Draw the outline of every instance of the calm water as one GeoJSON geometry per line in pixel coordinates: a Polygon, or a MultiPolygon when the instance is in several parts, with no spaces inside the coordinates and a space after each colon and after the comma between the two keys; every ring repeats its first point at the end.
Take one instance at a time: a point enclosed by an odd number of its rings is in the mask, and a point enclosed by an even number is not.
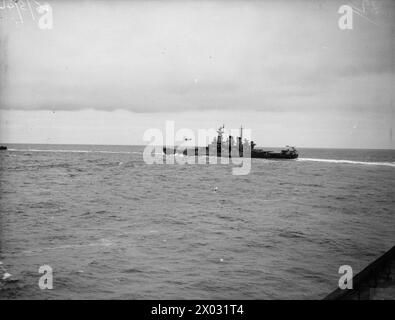
{"type": "Polygon", "coordinates": [[[34,145],[9,145],[10,150],[0,152],[1,169],[0,228],[0,260],[3,264],[3,271],[12,274],[11,281],[0,281],[0,298],[84,299],[88,298],[155,299],[191,298],[200,299],[234,298],[270,299],[321,298],[337,287],[339,265],[348,264],[357,272],[395,244],[395,151],[312,149],[299,150],[301,159],[294,161],[273,161],[253,159],[251,174],[244,176],[233,176],[230,165],[146,165],[142,158],[143,147],[110,146],[34,145]],[[38,267],[48,263],[54,270],[54,289],[43,291],[38,288],[38,267]]]}

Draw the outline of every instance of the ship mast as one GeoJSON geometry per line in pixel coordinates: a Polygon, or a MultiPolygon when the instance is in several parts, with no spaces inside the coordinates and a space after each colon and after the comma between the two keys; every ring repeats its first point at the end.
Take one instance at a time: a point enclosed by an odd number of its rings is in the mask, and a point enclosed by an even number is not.
{"type": "Polygon", "coordinates": [[[238,147],[239,157],[243,157],[243,147],[242,143],[243,129],[242,125],[241,124],[240,131],[240,135],[237,140],[238,140],[238,147]]]}
{"type": "Polygon", "coordinates": [[[221,141],[222,141],[222,137],[224,128],[224,125],[217,130],[218,135],[218,139],[221,141]]]}

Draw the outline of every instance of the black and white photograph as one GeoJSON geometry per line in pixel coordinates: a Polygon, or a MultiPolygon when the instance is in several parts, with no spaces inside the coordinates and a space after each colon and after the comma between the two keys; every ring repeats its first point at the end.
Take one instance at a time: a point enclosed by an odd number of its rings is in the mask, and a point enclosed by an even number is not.
{"type": "Polygon", "coordinates": [[[391,0],[112,0],[0,0],[0,300],[151,300],[147,313],[152,319],[183,318],[193,315],[250,317],[247,301],[278,300],[395,300],[395,1],[391,0]],[[179,302],[196,301],[191,308],[179,302]]]}

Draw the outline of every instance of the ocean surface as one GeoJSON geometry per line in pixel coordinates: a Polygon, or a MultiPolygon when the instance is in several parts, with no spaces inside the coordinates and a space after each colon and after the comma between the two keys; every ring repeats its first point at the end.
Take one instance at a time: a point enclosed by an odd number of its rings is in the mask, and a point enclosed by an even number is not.
{"type": "Polygon", "coordinates": [[[355,274],[395,244],[395,150],[300,149],[300,159],[293,161],[253,159],[250,175],[232,176],[232,165],[186,164],[146,164],[143,160],[143,146],[34,145],[9,145],[9,150],[0,153],[0,299],[308,299],[321,299],[337,287],[339,277],[338,270],[341,265],[351,265],[355,274]],[[38,270],[44,264],[53,268],[53,290],[40,290],[38,283],[41,275],[38,270]],[[10,273],[9,279],[1,280],[4,273],[10,273]]]}

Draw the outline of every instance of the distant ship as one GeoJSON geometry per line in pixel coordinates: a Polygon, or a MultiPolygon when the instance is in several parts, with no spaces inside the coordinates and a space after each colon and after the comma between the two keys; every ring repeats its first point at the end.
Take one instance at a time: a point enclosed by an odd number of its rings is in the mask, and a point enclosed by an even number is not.
{"type": "MultiPolygon", "coordinates": [[[[256,144],[252,141],[250,142],[246,139],[243,140],[243,127],[240,128],[240,135],[237,139],[237,143],[235,144],[233,136],[229,135],[229,136],[226,142],[223,138],[224,130],[224,125],[217,130],[218,136],[208,146],[204,147],[186,148],[181,152],[185,155],[201,155],[223,157],[245,157],[267,159],[294,159],[298,158],[298,153],[295,147],[289,146],[279,152],[269,151],[265,150],[262,148],[255,148],[256,144]]],[[[163,147],[164,154],[174,154],[178,152],[176,148],[168,147],[163,147]]]]}
{"type": "Polygon", "coordinates": [[[0,146],[0,150],[7,150],[7,147],[5,146],[0,146]]]}

